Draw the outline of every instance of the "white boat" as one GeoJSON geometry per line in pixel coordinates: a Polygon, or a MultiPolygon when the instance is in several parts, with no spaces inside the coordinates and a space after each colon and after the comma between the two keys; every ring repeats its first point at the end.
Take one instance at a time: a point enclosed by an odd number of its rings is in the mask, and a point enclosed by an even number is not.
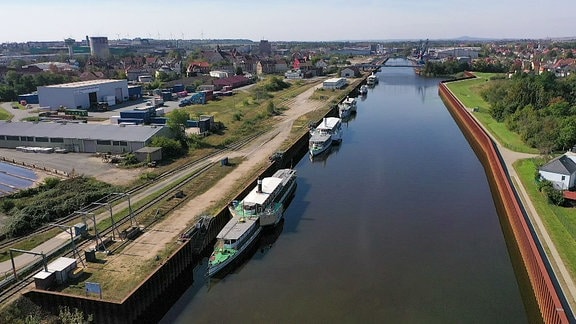
{"type": "Polygon", "coordinates": [[[253,245],[262,229],[259,223],[259,217],[233,217],[218,234],[214,250],[209,258],[208,267],[208,276],[212,277],[232,265],[249,247],[253,245]]]}
{"type": "Polygon", "coordinates": [[[368,92],[368,87],[367,85],[363,85],[361,86],[360,86],[359,90],[359,94],[362,95],[366,95],[368,92]]]}
{"type": "Polygon", "coordinates": [[[356,112],[357,105],[357,101],[356,98],[352,98],[347,96],[342,102],[342,104],[349,105],[352,113],[356,112]]]}
{"type": "Polygon", "coordinates": [[[241,201],[233,201],[229,208],[229,210],[233,218],[250,217],[254,217],[259,218],[261,226],[276,225],[282,217],[284,209],[284,204],[289,197],[294,192],[296,185],[296,171],[293,169],[280,169],[274,173],[271,177],[267,177],[258,180],[257,184],[241,201]]]}
{"type": "Polygon", "coordinates": [[[330,135],[333,142],[341,143],[342,137],[342,120],[337,117],[325,117],[318,126],[310,131],[311,135],[318,134],[326,134],[330,135]]]}
{"type": "Polygon", "coordinates": [[[344,120],[348,119],[350,116],[352,111],[352,107],[348,104],[343,103],[339,103],[338,106],[338,113],[340,118],[344,120]]]}
{"type": "Polygon", "coordinates": [[[373,73],[371,75],[367,77],[366,82],[367,80],[367,85],[373,85],[378,84],[379,80],[377,76],[373,73]]]}
{"type": "Polygon", "coordinates": [[[309,153],[311,157],[316,156],[324,152],[331,147],[332,143],[332,138],[330,134],[322,133],[313,133],[309,140],[309,153]]]}

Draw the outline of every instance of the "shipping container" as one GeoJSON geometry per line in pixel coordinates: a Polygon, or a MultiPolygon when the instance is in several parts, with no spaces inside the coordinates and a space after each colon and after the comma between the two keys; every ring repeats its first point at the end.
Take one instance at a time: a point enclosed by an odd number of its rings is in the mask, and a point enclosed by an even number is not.
{"type": "Polygon", "coordinates": [[[134,118],[119,118],[118,120],[118,124],[129,124],[138,125],[143,124],[145,123],[144,119],[134,118]]]}
{"type": "Polygon", "coordinates": [[[185,90],[185,88],[183,84],[177,84],[173,86],[172,87],[172,92],[175,93],[181,92],[185,90]]]}
{"type": "Polygon", "coordinates": [[[26,101],[26,104],[39,104],[38,94],[36,93],[33,93],[29,94],[18,95],[18,100],[19,102],[24,101],[26,101]]]}
{"type": "Polygon", "coordinates": [[[203,92],[197,92],[199,93],[195,93],[190,97],[190,101],[194,104],[205,104],[206,102],[206,94],[203,92]]]}
{"type": "Polygon", "coordinates": [[[133,100],[137,99],[142,97],[142,86],[138,85],[129,85],[128,88],[128,94],[130,99],[133,100]]]}
{"type": "Polygon", "coordinates": [[[168,119],[169,118],[163,117],[155,117],[150,119],[150,124],[154,124],[165,125],[168,119]]]}
{"type": "Polygon", "coordinates": [[[172,93],[170,92],[162,92],[161,95],[163,100],[166,101],[171,101],[172,99],[172,93]]]}

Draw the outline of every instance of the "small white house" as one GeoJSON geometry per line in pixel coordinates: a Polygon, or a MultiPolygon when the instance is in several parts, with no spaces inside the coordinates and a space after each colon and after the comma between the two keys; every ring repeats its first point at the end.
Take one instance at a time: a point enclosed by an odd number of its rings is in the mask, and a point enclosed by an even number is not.
{"type": "Polygon", "coordinates": [[[572,152],[566,152],[568,153],[555,158],[539,168],[539,173],[542,178],[551,182],[556,190],[567,190],[574,187],[576,182],[576,154],[572,152]]]}
{"type": "Polygon", "coordinates": [[[347,85],[347,79],[345,78],[332,78],[325,80],[323,83],[323,88],[326,89],[340,89],[347,85]]]}

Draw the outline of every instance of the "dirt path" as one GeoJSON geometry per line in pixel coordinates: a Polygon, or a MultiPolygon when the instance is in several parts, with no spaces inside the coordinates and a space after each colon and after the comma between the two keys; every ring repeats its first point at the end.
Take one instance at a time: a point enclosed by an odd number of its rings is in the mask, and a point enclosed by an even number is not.
{"type": "MultiPolygon", "coordinates": [[[[288,109],[284,111],[283,115],[276,117],[279,121],[273,130],[260,137],[249,146],[237,152],[227,154],[228,157],[243,157],[244,161],[236,167],[234,171],[223,178],[206,192],[192,199],[179,209],[174,211],[169,217],[154,226],[134,241],[119,254],[109,257],[105,268],[115,269],[115,276],[119,274],[118,269],[125,269],[128,276],[133,270],[132,265],[140,264],[154,258],[167,246],[175,244],[180,233],[203,213],[208,208],[225,197],[232,189],[238,186],[240,181],[245,181],[245,175],[253,172],[256,167],[268,161],[269,156],[278,150],[290,135],[293,122],[299,117],[311,111],[321,108],[325,103],[321,101],[308,99],[315,92],[316,85],[293,99],[289,104],[288,109]]],[[[214,157],[216,161],[222,157],[214,157]]]]}

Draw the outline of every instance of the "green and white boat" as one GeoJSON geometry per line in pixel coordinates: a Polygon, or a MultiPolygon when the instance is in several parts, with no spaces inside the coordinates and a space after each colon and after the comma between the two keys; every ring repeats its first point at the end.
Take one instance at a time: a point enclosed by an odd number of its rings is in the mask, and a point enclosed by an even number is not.
{"type": "Polygon", "coordinates": [[[218,273],[223,273],[225,269],[230,268],[239,257],[251,246],[255,243],[262,229],[260,225],[258,217],[233,217],[224,227],[217,236],[217,241],[214,250],[209,258],[208,269],[208,276],[212,277],[218,273]]]}

